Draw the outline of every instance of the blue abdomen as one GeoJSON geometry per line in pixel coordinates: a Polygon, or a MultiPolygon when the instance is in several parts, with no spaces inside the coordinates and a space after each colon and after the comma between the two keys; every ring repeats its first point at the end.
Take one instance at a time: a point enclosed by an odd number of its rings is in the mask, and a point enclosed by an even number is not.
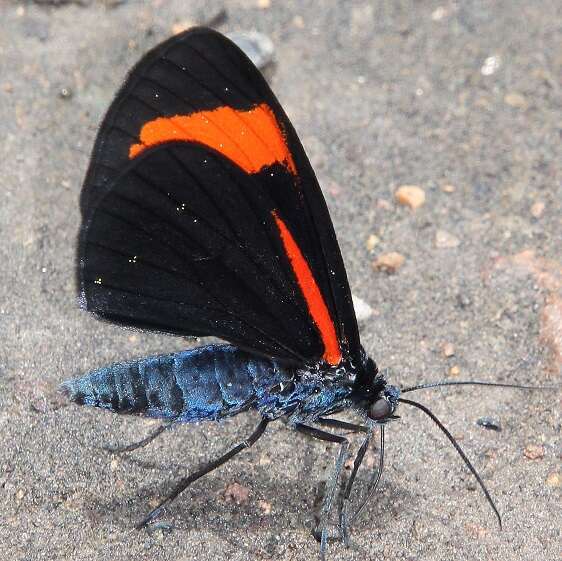
{"type": "Polygon", "coordinates": [[[112,411],[187,422],[218,418],[235,414],[248,407],[260,407],[267,395],[267,389],[290,379],[290,374],[271,359],[256,357],[230,345],[211,345],[187,351],[116,364],[96,370],[80,378],[65,382],[62,387],[72,401],[82,404],[104,408],[112,411]]]}

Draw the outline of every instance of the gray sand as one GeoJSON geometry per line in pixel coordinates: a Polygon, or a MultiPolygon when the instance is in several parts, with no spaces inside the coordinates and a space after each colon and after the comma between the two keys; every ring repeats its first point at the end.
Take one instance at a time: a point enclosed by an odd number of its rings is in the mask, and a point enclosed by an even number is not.
{"type": "MultiPolygon", "coordinates": [[[[2,281],[0,285],[0,548],[6,559],[179,560],[318,559],[318,546],[309,531],[318,485],[333,462],[335,450],[290,432],[278,422],[255,447],[187,491],[162,518],[176,528],[137,532],[131,527],[183,474],[249,433],[257,421],[252,413],[219,425],[181,426],[142,450],[117,458],[99,449],[103,444],[134,442],[154,428],[153,422],[67,405],[55,391],[62,380],[109,362],[179,349],[194,344],[172,337],[124,330],[96,320],[77,309],[74,282],[74,244],[79,224],[78,195],[99,121],[130,66],[148,49],[180,27],[204,21],[224,6],[230,15],[222,31],[256,28],[272,37],[278,63],[271,73],[272,86],[300,134],[323,187],[345,259],[353,291],[375,310],[362,326],[363,344],[397,384],[465,378],[537,384],[556,383],[562,354],[561,174],[560,151],[562,14],[559,1],[304,1],[210,0],[133,2],[5,2],[0,7],[0,162],[3,199],[0,209],[2,281]],[[395,202],[394,191],[402,184],[419,185],[426,193],[426,204],[414,211],[395,202]],[[394,275],[374,270],[372,262],[390,251],[402,254],[406,261],[394,275]]],[[[468,388],[427,391],[416,395],[446,423],[477,467],[504,516],[504,531],[499,531],[492,512],[451,446],[422,413],[402,407],[402,419],[388,429],[387,465],[380,491],[352,532],[353,548],[330,545],[329,560],[556,560],[560,553],[560,393],[468,388]],[[486,415],[501,423],[502,432],[486,429],[475,422],[486,415]]]]}

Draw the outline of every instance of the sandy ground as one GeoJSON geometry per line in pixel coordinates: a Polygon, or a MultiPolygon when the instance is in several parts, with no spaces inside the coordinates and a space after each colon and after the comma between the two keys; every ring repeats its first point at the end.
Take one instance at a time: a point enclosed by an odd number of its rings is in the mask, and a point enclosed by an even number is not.
{"type": "MultiPolygon", "coordinates": [[[[149,533],[131,527],[191,467],[217,455],[257,423],[252,414],[218,425],[182,426],[138,452],[116,458],[100,449],[103,444],[134,441],[154,428],[150,422],[66,405],[55,390],[61,381],[108,362],[178,349],[192,343],[166,336],[128,331],[97,321],[77,309],[74,282],[74,246],[79,225],[78,194],[99,120],[129,67],[148,49],[180,28],[204,21],[224,7],[229,16],[221,31],[257,29],[269,35],[277,48],[271,83],[299,132],[323,186],[345,258],[352,290],[375,310],[362,327],[363,344],[397,384],[467,378],[537,384],[558,383],[562,348],[561,182],[560,149],[562,52],[561,7],[559,0],[375,1],[154,0],[150,2],[3,2],[0,6],[0,174],[3,199],[0,208],[0,336],[0,551],[10,560],[121,560],[318,559],[318,546],[309,533],[314,503],[335,451],[277,425],[250,451],[188,490],[162,518],[171,524],[149,533]],[[394,191],[405,183],[425,190],[426,203],[415,211],[395,203],[394,191]],[[406,260],[394,275],[373,269],[373,262],[388,252],[402,253],[406,260]]],[[[406,409],[388,431],[387,466],[380,491],[354,529],[352,549],[332,544],[329,560],[556,560],[561,552],[560,393],[469,388],[428,391],[416,396],[444,420],[472,459],[492,493],[505,520],[502,532],[469,473],[435,427],[417,411],[406,409]],[[500,421],[502,432],[489,431],[475,423],[485,415],[500,421]]]]}

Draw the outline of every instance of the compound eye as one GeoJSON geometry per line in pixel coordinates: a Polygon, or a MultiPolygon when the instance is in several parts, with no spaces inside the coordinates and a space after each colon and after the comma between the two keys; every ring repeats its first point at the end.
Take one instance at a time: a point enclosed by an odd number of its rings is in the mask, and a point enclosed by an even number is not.
{"type": "Polygon", "coordinates": [[[384,398],[380,398],[372,404],[370,408],[369,415],[372,419],[376,420],[380,420],[385,418],[389,416],[392,412],[390,404],[384,398]]]}

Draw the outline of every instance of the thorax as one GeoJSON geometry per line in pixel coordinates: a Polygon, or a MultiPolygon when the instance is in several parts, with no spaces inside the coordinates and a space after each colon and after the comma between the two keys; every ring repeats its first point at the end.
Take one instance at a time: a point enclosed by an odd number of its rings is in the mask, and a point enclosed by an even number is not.
{"type": "Polygon", "coordinates": [[[345,371],[335,372],[320,369],[302,370],[304,369],[286,370],[278,370],[275,380],[270,379],[267,387],[256,387],[257,399],[257,408],[264,417],[271,419],[288,416],[289,424],[311,422],[320,417],[351,406],[352,381],[345,371]]]}

